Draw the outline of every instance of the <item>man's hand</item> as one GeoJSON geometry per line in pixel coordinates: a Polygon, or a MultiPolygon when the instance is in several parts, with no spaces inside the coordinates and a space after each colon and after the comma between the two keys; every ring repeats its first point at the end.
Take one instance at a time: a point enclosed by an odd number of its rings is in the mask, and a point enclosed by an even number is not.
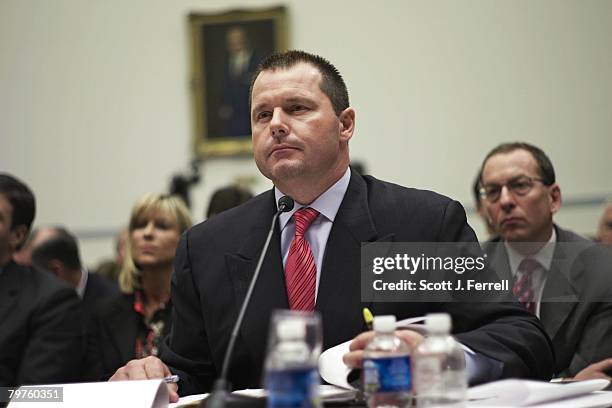
{"type": "Polygon", "coordinates": [[[612,358],[608,358],[588,366],[579,372],[574,378],[576,380],[599,379],[603,379],[612,380],[609,374],[612,370],[612,358]]]}
{"type": "MultiPolygon", "coordinates": [[[[152,379],[161,379],[172,374],[168,367],[157,357],[150,356],[145,358],[130,361],[124,366],[118,369],[115,373],[109,380],[110,381],[141,380],[152,379]]],[[[169,395],[170,402],[178,402],[178,385],[174,383],[167,384],[169,395]]]]}
{"type": "MultiPolygon", "coordinates": [[[[367,344],[376,334],[374,331],[370,331],[359,334],[349,345],[350,352],[343,356],[343,360],[346,365],[352,368],[360,368],[363,361],[364,350],[367,344]]],[[[414,331],[408,330],[399,330],[394,333],[403,340],[409,347],[411,351],[415,349],[423,341],[424,337],[420,334],[414,331]]]]}

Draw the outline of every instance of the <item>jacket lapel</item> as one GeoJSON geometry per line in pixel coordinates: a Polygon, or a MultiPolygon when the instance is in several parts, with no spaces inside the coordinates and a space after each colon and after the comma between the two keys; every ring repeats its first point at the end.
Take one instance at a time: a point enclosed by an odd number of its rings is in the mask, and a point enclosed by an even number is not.
{"type": "MultiPolygon", "coordinates": [[[[575,307],[578,300],[578,294],[570,280],[575,273],[580,271],[571,271],[573,260],[571,254],[566,253],[566,250],[560,245],[556,245],[552,262],[542,296],[542,302],[540,308],[540,318],[548,334],[553,340],[559,329],[575,307]]],[[[563,230],[557,228],[557,243],[567,242],[566,236],[563,230]]]]}
{"type": "MultiPolygon", "coordinates": [[[[278,309],[287,309],[289,306],[286,292],[280,247],[280,232],[277,224],[274,229],[270,244],[263,261],[261,271],[251,297],[240,332],[244,344],[250,349],[251,358],[258,358],[252,354],[257,350],[264,350],[267,339],[267,331],[261,330],[268,327],[272,310],[278,309]],[[262,326],[261,322],[266,322],[262,326]]],[[[266,198],[259,201],[258,208],[254,208],[251,214],[258,214],[257,218],[245,230],[244,244],[236,254],[226,254],[226,261],[234,291],[236,316],[240,309],[244,300],[259,257],[267,236],[271,221],[276,209],[273,190],[271,190],[266,198]]]]}
{"type": "Polygon", "coordinates": [[[511,287],[515,281],[511,271],[507,254],[502,241],[494,240],[487,243],[484,248],[488,256],[489,266],[500,280],[508,280],[511,287]]]}
{"type": "MultiPolygon", "coordinates": [[[[362,309],[365,305],[361,302],[360,253],[362,242],[372,242],[379,239],[378,235],[370,214],[367,198],[367,188],[364,180],[353,171],[349,185],[333,224],[326,247],[318,290],[316,308],[324,317],[323,322],[324,349],[351,338],[365,329],[362,316],[362,309]]],[[[381,238],[381,241],[392,241],[393,235],[381,238]]]]}

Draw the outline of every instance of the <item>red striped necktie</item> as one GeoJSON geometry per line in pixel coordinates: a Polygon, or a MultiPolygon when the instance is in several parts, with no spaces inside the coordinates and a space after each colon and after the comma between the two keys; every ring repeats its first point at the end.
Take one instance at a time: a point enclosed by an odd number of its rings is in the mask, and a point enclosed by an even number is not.
{"type": "Polygon", "coordinates": [[[536,308],[535,295],[533,285],[533,274],[541,265],[538,261],[532,258],[525,258],[519,265],[518,269],[520,275],[514,285],[513,290],[513,294],[518,298],[519,302],[525,306],[528,311],[535,314],[536,308]]]}
{"type": "Polygon", "coordinates": [[[308,242],[305,238],[306,231],[314,220],[318,216],[319,212],[309,207],[304,207],[294,213],[293,217],[295,224],[295,236],[289,248],[289,252],[285,266],[285,278],[290,310],[313,311],[315,306],[316,265],[312,250],[308,242]]]}

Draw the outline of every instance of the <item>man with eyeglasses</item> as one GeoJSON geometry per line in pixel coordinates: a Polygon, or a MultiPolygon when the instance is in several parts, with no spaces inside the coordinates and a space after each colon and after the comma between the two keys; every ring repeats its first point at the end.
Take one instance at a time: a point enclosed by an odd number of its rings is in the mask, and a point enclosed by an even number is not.
{"type": "Polygon", "coordinates": [[[607,377],[612,364],[612,360],[595,363],[612,356],[612,304],[610,270],[612,265],[610,255],[606,250],[577,235],[554,224],[553,215],[561,208],[561,189],[555,178],[555,172],[551,161],[541,149],[530,144],[517,142],[498,145],[484,159],[480,173],[480,194],[489,219],[499,235],[485,246],[491,264],[499,276],[513,281],[513,292],[521,304],[540,318],[553,343],[556,356],[555,373],[559,376],[576,376],[580,378],[607,377]]]}

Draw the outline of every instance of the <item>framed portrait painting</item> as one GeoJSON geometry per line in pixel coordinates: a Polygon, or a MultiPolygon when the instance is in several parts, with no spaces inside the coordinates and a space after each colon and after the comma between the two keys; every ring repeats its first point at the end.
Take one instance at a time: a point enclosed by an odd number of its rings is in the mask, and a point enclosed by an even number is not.
{"type": "Polygon", "coordinates": [[[198,156],[226,156],[247,155],[252,152],[249,105],[249,91],[252,75],[263,58],[276,51],[287,49],[286,9],[282,6],[270,9],[252,10],[235,10],[217,14],[189,14],[189,20],[192,48],[192,94],[194,114],[194,153],[198,156]]]}

